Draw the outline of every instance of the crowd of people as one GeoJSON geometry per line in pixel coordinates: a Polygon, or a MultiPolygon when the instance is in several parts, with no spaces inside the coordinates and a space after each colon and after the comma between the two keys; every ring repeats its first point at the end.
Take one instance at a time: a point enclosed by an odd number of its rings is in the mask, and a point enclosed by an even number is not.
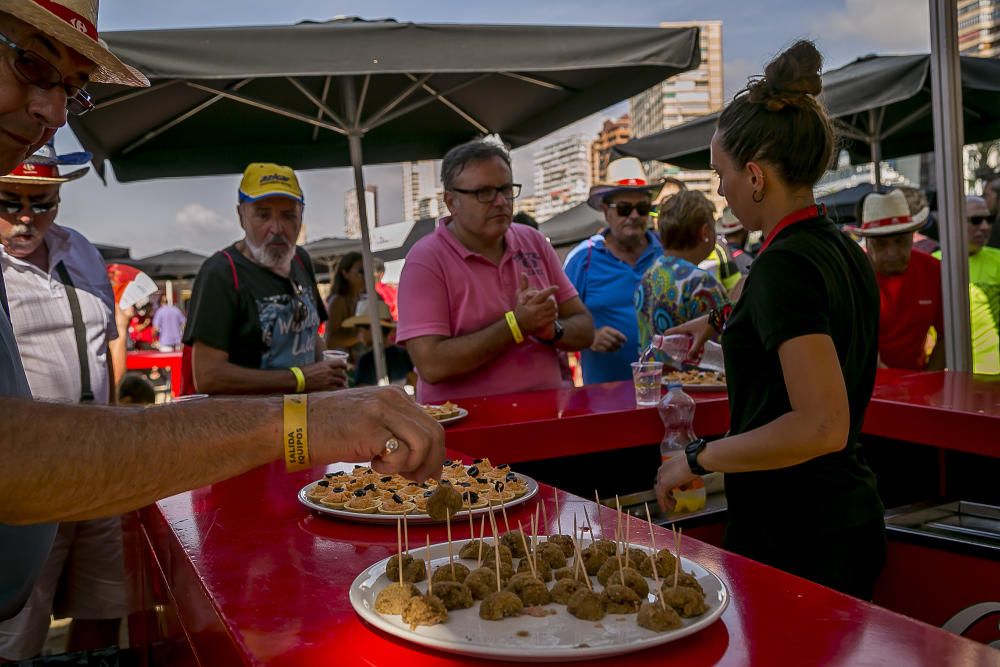
{"type": "MultiPolygon", "coordinates": [[[[0,231],[0,266],[0,406],[7,418],[0,449],[0,661],[37,656],[52,612],[74,618],[70,649],[113,645],[124,606],[120,525],[114,516],[166,496],[224,479],[280,458],[291,464],[282,443],[284,395],[302,395],[308,404],[309,463],[370,462],[377,470],[421,480],[439,473],[444,456],[443,431],[398,387],[380,388],[371,344],[375,326],[385,340],[389,382],[414,387],[418,402],[434,403],[476,396],[563,388],[571,382],[567,357],[579,352],[585,384],[630,379],[630,365],[657,334],[690,333],[696,351],[708,338],[720,339],[726,354],[732,429],[720,442],[693,441],[683,457],[667,460],[655,475],[659,502],[669,508],[670,490],[710,471],[726,472],[729,515],[725,547],[866,599],[886,554],[883,511],[857,438],[878,365],[919,370],[944,367],[940,260],[916,247],[930,214],[919,193],[895,190],[870,194],[860,203],[857,226],[839,230],[815,203],[812,190],[834,155],[834,127],[819,102],[821,58],[811,42],[798,42],[778,57],[722,111],[710,152],[728,208],[720,218],[705,195],[679,187],[667,196],[633,158],[612,161],[606,181],[591,188],[587,204],[602,214],[607,226],[561,260],[535,223],[514,224],[513,202],[520,192],[508,150],[492,140],[472,140],[442,155],[441,178],[448,215],[408,253],[397,292],[376,265],[375,294],[366,294],[363,257],[354,252],[340,259],[325,303],[309,256],[295,244],[303,223],[306,198],[292,167],[262,162],[248,165],[236,191],[242,239],[210,256],[196,278],[187,315],[169,303],[132,323],[136,332],[158,331],[159,348],[183,351],[187,390],[226,398],[140,411],[126,406],[148,402],[148,391],[131,380],[119,407],[113,346],[122,334],[121,316],[99,253],[81,234],[56,224],[60,187],[86,171],[60,172],[89,158],[56,154],[50,139],[68,115],[93,108],[84,87],[89,80],[143,86],[146,78],[117,59],[96,36],[97,1],[0,0],[0,231]],[[766,524],[756,519],[762,505],[770,510],[766,524]],[[371,319],[368,299],[376,299],[377,322],[371,319]]],[[[1000,374],[1000,238],[996,224],[1000,178],[967,200],[972,341],[976,372],[1000,374]]]]}

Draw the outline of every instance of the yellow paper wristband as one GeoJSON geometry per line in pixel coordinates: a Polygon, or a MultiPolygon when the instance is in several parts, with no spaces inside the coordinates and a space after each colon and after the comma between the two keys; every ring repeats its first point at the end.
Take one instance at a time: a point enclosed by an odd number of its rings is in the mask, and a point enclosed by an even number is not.
{"type": "Polygon", "coordinates": [[[308,441],[308,397],[304,393],[294,395],[285,395],[283,399],[283,423],[285,459],[286,468],[290,473],[307,468],[311,466],[311,459],[308,441]]]}
{"type": "Polygon", "coordinates": [[[513,311],[506,311],[505,316],[506,320],[515,341],[515,343],[520,344],[524,341],[524,337],[520,329],[513,311]]]}
{"type": "Polygon", "coordinates": [[[294,376],[296,380],[296,387],[295,392],[300,393],[304,392],[306,387],[306,383],[304,375],[302,371],[299,367],[292,367],[288,370],[290,370],[294,376]]]}

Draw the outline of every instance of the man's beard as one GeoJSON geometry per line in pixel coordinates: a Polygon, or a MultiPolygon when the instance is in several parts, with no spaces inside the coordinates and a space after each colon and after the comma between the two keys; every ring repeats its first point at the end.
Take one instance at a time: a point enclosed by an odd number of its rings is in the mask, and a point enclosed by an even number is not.
{"type": "Polygon", "coordinates": [[[261,245],[255,245],[247,235],[245,242],[253,260],[260,265],[282,275],[286,276],[290,274],[291,263],[294,256],[295,246],[281,236],[271,236],[261,245]],[[284,245],[272,244],[277,239],[284,241],[284,245]]]}

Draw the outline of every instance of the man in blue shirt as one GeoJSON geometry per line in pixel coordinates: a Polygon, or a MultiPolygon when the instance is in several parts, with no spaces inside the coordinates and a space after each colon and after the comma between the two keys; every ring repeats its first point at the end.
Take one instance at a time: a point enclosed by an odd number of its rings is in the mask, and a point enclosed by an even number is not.
{"type": "Polygon", "coordinates": [[[564,269],[585,304],[592,314],[596,331],[593,345],[581,352],[584,383],[589,384],[632,379],[630,364],[638,359],[638,327],[632,297],[645,272],[662,253],[660,241],[648,227],[653,195],[660,189],[662,184],[649,184],[641,165],[635,158],[622,158],[609,163],[607,183],[592,186],[588,199],[588,205],[604,214],[608,228],[579,244],[567,257],[564,269]]]}

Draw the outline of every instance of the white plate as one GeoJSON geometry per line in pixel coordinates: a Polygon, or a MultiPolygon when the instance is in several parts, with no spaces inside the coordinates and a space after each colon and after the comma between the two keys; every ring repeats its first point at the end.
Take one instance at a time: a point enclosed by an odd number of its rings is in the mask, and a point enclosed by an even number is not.
{"type": "MultiPolygon", "coordinates": [[[[637,626],[635,614],[609,614],[598,622],[584,621],[569,614],[563,605],[552,603],[544,608],[557,610],[556,614],[541,618],[523,616],[496,621],[483,621],[478,614],[478,601],[471,609],[450,611],[447,623],[428,627],[422,626],[413,631],[397,616],[381,615],[374,610],[375,599],[380,590],[391,582],[384,575],[388,558],[376,563],[360,574],[352,584],[349,593],[352,606],[365,621],[390,634],[423,646],[452,653],[490,659],[530,662],[550,662],[594,659],[625,654],[664,644],[692,634],[714,623],[729,603],[729,592],[721,579],[693,561],[682,558],[683,569],[694,574],[705,591],[708,611],[700,617],[682,620],[682,627],[661,634],[637,626]],[[527,636],[519,636],[518,632],[528,632],[527,636]]],[[[447,563],[447,544],[437,544],[430,547],[433,568],[447,563]]],[[[409,552],[416,558],[426,558],[426,548],[418,548],[409,552]]],[[[453,549],[456,554],[468,540],[453,542],[453,549]]],[[[591,577],[595,590],[602,590],[595,577],[591,577]]],[[[462,560],[471,569],[476,562],[462,560]]],[[[426,592],[426,580],[417,585],[426,592]]]]}
{"type": "MultiPolygon", "coordinates": [[[[312,482],[301,488],[297,496],[300,503],[312,511],[325,515],[362,523],[387,524],[394,524],[403,515],[389,514],[364,514],[341,509],[335,509],[326,507],[309,499],[305,494],[316,482],[312,482]]],[[[509,508],[523,503],[535,496],[539,489],[538,484],[533,478],[515,472],[521,480],[526,481],[527,489],[525,494],[505,503],[505,507],[509,508]]],[[[419,524],[446,523],[434,519],[423,513],[409,513],[406,520],[411,524],[419,524]]],[[[335,472],[341,470],[349,472],[354,468],[354,464],[336,464],[328,467],[327,472],[335,472]]],[[[452,523],[462,518],[467,520],[468,510],[462,510],[452,516],[452,523]]],[[[489,513],[489,506],[470,511],[474,516],[489,513]]],[[[494,506],[494,511],[499,511],[499,506],[494,506]]]]}
{"type": "Polygon", "coordinates": [[[437,420],[439,424],[443,424],[441,425],[452,423],[458,421],[467,417],[469,413],[467,409],[459,407],[458,410],[458,414],[451,417],[445,419],[437,420]]]}

